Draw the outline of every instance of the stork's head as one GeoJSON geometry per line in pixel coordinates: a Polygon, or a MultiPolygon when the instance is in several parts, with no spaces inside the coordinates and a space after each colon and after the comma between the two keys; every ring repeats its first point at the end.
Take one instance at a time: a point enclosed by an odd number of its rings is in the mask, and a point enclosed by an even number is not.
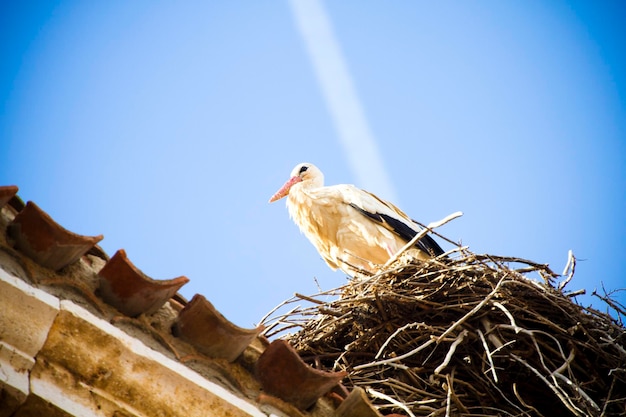
{"type": "Polygon", "coordinates": [[[269,200],[270,203],[278,200],[288,195],[291,189],[298,183],[298,187],[322,187],[324,178],[322,172],[314,165],[310,163],[299,163],[292,171],[289,179],[269,200]]]}

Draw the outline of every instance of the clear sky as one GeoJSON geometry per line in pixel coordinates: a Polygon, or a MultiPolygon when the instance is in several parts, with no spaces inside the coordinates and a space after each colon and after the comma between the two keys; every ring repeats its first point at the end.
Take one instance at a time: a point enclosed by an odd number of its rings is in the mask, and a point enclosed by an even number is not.
{"type": "MultiPolygon", "coordinates": [[[[479,252],[528,258],[562,271],[570,248],[579,259],[577,274],[568,289],[625,288],[626,220],[626,7],[622,1],[375,2],[358,0],[301,5],[284,1],[259,2],[49,1],[3,2],[0,8],[0,184],[18,184],[23,200],[33,200],[64,227],[84,235],[105,234],[101,245],[110,256],[123,247],[134,264],[156,280],[185,275],[192,280],[181,291],[188,298],[200,292],[234,323],[248,328],[273,307],[296,292],[307,293],[333,288],[346,282],[343,274],[331,271],[289,218],[283,202],[266,203],[298,162],[313,162],[323,170],[328,184],[352,183],[388,198],[424,224],[461,210],[465,215],[439,231],[479,252]]],[[[586,305],[591,297],[578,297],[586,305]]]]}

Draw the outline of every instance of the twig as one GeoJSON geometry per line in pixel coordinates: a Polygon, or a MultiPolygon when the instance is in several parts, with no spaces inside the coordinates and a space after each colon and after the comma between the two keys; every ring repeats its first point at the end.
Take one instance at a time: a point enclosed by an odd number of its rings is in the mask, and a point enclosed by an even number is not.
{"type": "Polygon", "coordinates": [[[429,339],[429,340],[416,348],[402,355],[395,357],[383,360],[376,362],[367,363],[362,365],[357,366],[353,368],[355,371],[371,367],[376,366],[387,364],[400,361],[409,357],[417,353],[431,345],[431,344],[435,343],[435,339],[429,339]]]}
{"type": "Polygon", "coordinates": [[[366,391],[369,394],[373,397],[385,400],[396,406],[400,408],[404,411],[410,416],[412,417],[416,417],[406,405],[384,394],[374,390],[371,388],[367,388],[366,391]]]}
{"type": "Polygon", "coordinates": [[[571,403],[571,401],[561,393],[559,389],[557,389],[555,385],[551,384],[538,370],[529,364],[524,360],[515,354],[511,354],[511,357],[528,368],[532,372],[542,381],[548,386],[564,405],[573,413],[578,416],[583,417],[585,416],[585,413],[577,407],[571,403]]]}
{"type": "Polygon", "coordinates": [[[510,312],[500,303],[496,301],[497,302],[493,302],[493,305],[499,308],[508,317],[511,324],[514,328],[516,334],[520,332],[522,330],[516,323],[514,318],[510,312]]]}
{"type": "Polygon", "coordinates": [[[626,349],[617,343],[614,339],[607,335],[603,336],[605,337],[600,337],[599,339],[604,342],[609,344],[616,349],[623,355],[626,357],[626,349]]]}
{"type": "Polygon", "coordinates": [[[532,410],[539,415],[542,415],[536,408],[528,404],[523,400],[518,392],[517,385],[517,383],[513,383],[513,392],[516,397],[520,403],[521,404],[525,407],[531,410],[532,410]]]}
{"type": "Polygon", "coordinates": [[[616,377],[614,374],[612,380],[606,399],[601,412],[600,417],[602,417],[605,415],[607,406],[610,402],[610,400],[615,382],[616,377]]]}
{"type": "MultiPolygon", "coordinates": [[[[460,247],[461,245],[462,244],[446,237],[435,230],[431,230],[431,233],[437,236],[451,244],[455,246],[460,247]]],[[[415,223],[419,225],[419,226],[423,228],[427,228],[428,226],[414,219],[410,219],[415,223]]]]}
{"type": "Polygon", "coordinates": [[[397,336],[398,334],[407,329],[415,328],[419,328],[419,327],[424,325],[423,323],[419,323],[413,322],[415,323],[410,323],[399,328],[391,334],[383,344],[375,356],[375,359],[378,359],[384,350],[391,340],[397,336]]]}
{"type": "Polygon", "coordinates": [[[495,383],[498,383],[498,378],[493,360],[488,346],[484,336],[481,330],[480,329],[476,329],[477,332],[485,350],[490,367],[493,377],[495,383]]]}
{"type": "Polygon", "coordinates": [[[446,412],[445,417],[450,417],[451,405],[452,388],[449,380],[448,375],[446,375],[447,383],[447,387],[446,406],[446,412]]]}
{"type": "Polygon", "coordinates": [[[569,282],[570,282],[574,275],[576,266],[576,259],[571,249],[568,252],[568,260],[562,274],[563,276],[567,276],[566,279],[559,284],[558,289],[561,292],[569,282]]]}
{"type": "Polygon", "coordinates": [[[321,287],[317,278],[318,277],[313,277],[313,279],[319,292],[322,292],[321,287]]]}
{"type": "Polygon", "coordinates": [[[308,301],[315,304],[322,305],[326,304],[325,302],[313,298],[296,292],[295,294],[294,292],[294,296],[300,299],[308,301]]]}
{"type": "Polygon", "coordinates": [[[387,261],[384,265],[382,269],[386,269],[387,267],[398,259],[400,255],[413,246],[430,231],[443,225],[454,219],[455,219],[463,215],[463,213],[459,211],[449,215],[443,219],[437,222],[429,223],[429,225],[418,233],[403,247],[387,261]]]}
{"type": "MultiPolygon", "coordinates": [[[[292,300],[294,299],[290,299],[282,302],[269,311],[266,315],[262,317],[259,323],[260,324],[264,324],[267,319],[274,313],[282,307],[294,301],[292,300]]],[[[296,309],[294,309],[290,311],[294,311],[296,309]]]]}
{"type": "Polygon", "coordinates": [[[374,296],[375,302],[379,312],[381,315],[384,322],[386,322],[389,320],[384,308],[380,299],[379,293],[375,291],[374,296]]]}
{"type": "Polygon", "coordinates": [[[573,361],[575,357],[575,352],[572,348],[569,355],[565,361],[560,367],[553,371],[553,373],[562,373],[564,370],[569,369],[570,365],[573,361]]]}
{"type": "Polygon", "coordinates": [[[626,307],[617,302],[606,295],[606,290],[605,292],[605,296],[599,295],[595,289],[592,293],[592,296],[596,296],[597,297],[603,301],[617,312],[623,316],[626,316],[626,307]]]}
{"type": "Polygon", "coordinates": [[[559,373],[553,373],[552,375],[560,379],[568,385],[581,396],[582,396],[587,403],[591,405],[591,407],[597,411],[600,411],[600,407],[593,400],[581,387],[573,383],[570,379],[559,373]]]}
{"type": "Polygon", "coordinates": [[[451,326],[441,335],[437,339],[437,344],[445,337],[449,334],[457,327],[462,324],[471,317],[485,305],[497,292],[500,288],[508,274],[508,273],[501,278],[493,290],[477,305],[468,313],[456,322],[451,326]]]}
{"type": "Polygon", "coordinates": [[[453,342],[450,347],[445,357],[443,362],[433,371],[435,375],[439,374],[448,364],[452,357],[457,347],[463,340],[468,333],[468,331],[464,329],[457,337],[453,342]]]}
{"type": "Polygon", "coordinates": [[[577,296],[586,294],[586,290],[584,289],[581,289],[574,291],[563,294],[569,298],[575,297],[577,296]]]}

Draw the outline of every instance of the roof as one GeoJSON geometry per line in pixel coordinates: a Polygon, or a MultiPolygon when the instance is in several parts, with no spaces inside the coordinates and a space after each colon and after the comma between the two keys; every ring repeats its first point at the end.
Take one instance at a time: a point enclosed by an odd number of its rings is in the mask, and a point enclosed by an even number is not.
{"type": "Polygon", "coordinates": [[[1,186],[0,191],[0,306],[0,387],[8,415],[97,416],[123,415],[214,416],[381,416],[358,388],[349,393],[340,383],[346,373],[316,370],[305,364],[288,342],[278,339],[271,342],[261,335],[262,326],[251,329],[240,328],[226,319],[203,295],[197,294],[189,302],[176,292],[190,280],[183,276],[162,280],[149,277],[133,264],[124,250],[120,249],[111,257],[97,245],[103,236],[82,236],[65,229],[33,202],[24,203],[17,195],[18,186],[1,186]]]}

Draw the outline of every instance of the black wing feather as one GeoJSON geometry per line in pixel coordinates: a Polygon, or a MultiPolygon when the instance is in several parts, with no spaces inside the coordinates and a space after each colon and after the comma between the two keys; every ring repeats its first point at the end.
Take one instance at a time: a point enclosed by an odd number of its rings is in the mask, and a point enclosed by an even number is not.
{"type": "MultiPolygon", "coordinates": [[[[389,225],[395,233],[408,243],[419,232],[413,229],[404,223],[387,215],[379,213],[372,213],[357,206],[351,202],[350,205],[360,213],[374,221],[380,223],[385,223],[389,225]]],[[[443,249],[439,245],[431,236],[427,234],[421,238],[416,242],[415,247],[434,257],[438,256],[444,253],[443,249]]]]}

